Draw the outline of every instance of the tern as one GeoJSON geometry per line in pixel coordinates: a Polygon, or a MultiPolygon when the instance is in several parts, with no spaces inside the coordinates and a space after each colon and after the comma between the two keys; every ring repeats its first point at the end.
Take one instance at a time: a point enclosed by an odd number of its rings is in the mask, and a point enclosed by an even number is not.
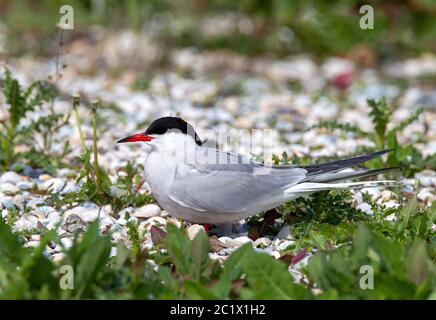
{"type": "Polygon", "coordinates": [[[302,196],[306,196],[319,191],[337,189],[352,189],[375,186],[392,181],[372,181],[346,182],[352,179],[370,177],[387,172],[395,168],[350,171],[346,169],[383,155],[392,150],[385,150],[331,162],[311,165],[269,166],[258,163],[244,156],[206,147],[190,124],[178,117],[164,117],[156,120],[142,133],[132,135],[117,141],[117,143],[144,142],[149,146],[149,153],[145,163],[145,177],[156,200],[171,215],[194,223],[211,224],[223,224],[235,222],[279,206],[284,203],[302,196]]]}

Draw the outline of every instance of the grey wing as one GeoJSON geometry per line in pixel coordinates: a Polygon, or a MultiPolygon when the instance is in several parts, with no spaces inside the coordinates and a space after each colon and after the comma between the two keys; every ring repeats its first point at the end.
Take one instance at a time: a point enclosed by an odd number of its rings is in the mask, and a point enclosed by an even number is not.
{"type": "Polygon", "coordinates": [[[262,166],[241,156],[223,152],[214,149],[202,148],[194,163],[179,165],[173,178],[169,192],[171,199],[184,206],[202,211],[229,213],[243,212],[254,207],[259,200],[273,201],[275,197],[283,197],[283,190],[303,180],[306,176],[306,170],[299,168],[276,169],[262,166]],[[205,160],[204,156],[207,156],[209,161],[205,160]]]}

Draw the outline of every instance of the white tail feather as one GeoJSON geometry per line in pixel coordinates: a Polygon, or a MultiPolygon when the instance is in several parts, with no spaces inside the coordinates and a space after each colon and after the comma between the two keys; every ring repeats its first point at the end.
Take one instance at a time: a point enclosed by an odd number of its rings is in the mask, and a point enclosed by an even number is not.
{"type": "Polygon", "coordinates": [[[339,189],[351,189],[372,187],[376,187],[382,184],[394,184],[398,182],[391,180],[387,180],[385,181],[371,181],[353,182],[331,183],[323,183],[307,182],[295,185],[285,190],[285,194],[302,194],[309,193],[326,190],[339,189]]]}

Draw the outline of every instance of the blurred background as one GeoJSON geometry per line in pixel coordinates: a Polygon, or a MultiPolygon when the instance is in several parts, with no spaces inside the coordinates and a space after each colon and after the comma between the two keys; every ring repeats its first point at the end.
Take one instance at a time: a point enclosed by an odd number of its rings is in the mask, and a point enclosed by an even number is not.
{"type": "Polygon", "coordinates": [[[59,7],[65,4],[73,5],[75,16],[75,30],[69,33],[68,38],[73,39],[90,37],[90,28],[103,28],[114,32],[121,29],[127,29],[138,32],[145,32],[165,48],[193,46],[202,49],[227,49],[246,55],[254,55],[265,54],[279,56],[304,52],[309,52],[321,57],[332,54],[348,54],[367,53],[373,59],[367,63],[387,59],[398,58],[422,52],[435,50],[436,18],[436,4],[433,0],[375,1],[358,1],[354,0],[330,1],[277,0],[273,1],[261,0],[243,0],[239,1],[219,0],[210,1],[202,0],[184,0],[180,1],[158,0],[86,0],[68,1],[46,0],[42,1],[19,0],[15,1],[0,1],[2,28],[6,28],[4,44],[7,54],[34,54],[49,55],[54,53],[55,24],[59,21],[59,7]],[[359,8],[365,4],[373,5],[375,16],[375,29],[363,33],[357,22],[360,17],[359,8]]]}

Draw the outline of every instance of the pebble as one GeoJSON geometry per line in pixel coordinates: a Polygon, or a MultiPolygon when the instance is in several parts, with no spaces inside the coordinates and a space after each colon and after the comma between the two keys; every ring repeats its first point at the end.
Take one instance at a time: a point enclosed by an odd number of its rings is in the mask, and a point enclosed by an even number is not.
{"type": "Polygon", "coordinates": [[[161,212],[161,210],[157,205],[153,204],[148,204],[139,208],[134,212],[134,216],[138,218],[148,218],[156,216],[159,216],[161,212]]]}
{"type": "Polygon", "coordinates": [[[383,202],[383,206],[386,208],[398,208],[400,205],[397,201],[393,200],[388,200],[390,201],[383,202]]]}
{"type": "Polygon", "coordinates": [[[387,216],[386,216],[384,220],[389,221],[396,221],[397,219],[396,215],[397,214],[393,213],[389,215],[387,216]]]}
{"type": "Polygon", "coordinates": [[[49,206],[40,206],[35,209],[35,212],[43,216],[43,217],[47,217],[50,213],[57,211],[55,209],[49,206]]]}
{"type": "Polygon", "coordinates": [[[67,180],[62,178],[49,178],[51,179],[43,180],[44,182],[38,185],[38,186],[40,189],[45,191],[50,189],[52,192],[53,193],[57,193],[61,192],[64,187],[66,187],[67,183],[67,180]]]}
{"type": "Polygon", "coordinates": [[[72,214],[67,217],[65,222],[63,226],[63,229],[71,233],[76,233],[85,231],[87,225],[85,221],[80,218],[81,217],[75,214],[72,214]]]}
{"type": "Polygon", "coordinates": [[[19,192],[20,190],[17,186],[9,182],[5,182],[5,183],[0,184],[0,191],[1,193],[10,194],[15,194],[19,192]]]}
{"type": "Polygon", "coordinates": [[[120,218],[124,218],[124,220],[127,216],[128,215],[130,216],[131,215],[135,212],[135,208],[133,207],[128,207],[124,209],[123,209],[118,213],[119,217],[120,218]]]}
{"type": "Polygon", "coordinates": [[[38,246],[39,246],[40,242],[38,241],[29,241],[25,243],[24,242],[24,247],[30,248],[34,248],[38,246]]]}
{"type": "Polygon", "coordinates": [[[145,225],[147,230],[149,230],[151,226],[165,226],[167,222],[167,219],[160,217],[152,217],[148,219],[144,222],[144,226],[145,225]]]}
{"type": "Polygon", "coordinates": [[[59,262],[57,261],[62,261],[65,257],[65,253],[61,252],[57,253],[53,253],[55,254],[51,255],[51,259],[54,261],[59,262]]]}
{"type": "Polygon", "coordinates": [[[373,215],[373,211],[370,204],[366,203],[367,202],[363,202],[355,208],[367,214],[368,215],[372,216],[373,215]]]}
{"type": "Polygon", "coordinates": [[[377,199],[381,196],[381,192],[380,188],[376,187],[371,187],[373,188],[362,188],[361,191],[362,194],[367,193],[370,195],[373,200],[375,200],[377,199]]]}
{"type": "Polygon", "coordinates": [[[242,243],[237,241],[229,237],[224,236],[217,239],[219,242],[224,244],[228,247],[237,247],[241,246],[242,243]]]}
{"type": "Polygon", "coordinates": [[[419,181],[420,185],[424,187],[436,186],[436,176],[435,172],[429,170],[425,170],[425,171],[418,173],[415,174],[415,178],[419,181]]]}
{"type": "Polygon", "coordinates": [[[120,218],[116,220],[116,223],[122,226],[125,226],[127,223],[129,221],[123,218],[120,218]]]}
{"type": "Polygon", "coordinates": [[[15,208],[15,203],[10,199],[0,199],[0,208],[8,209],[10,210],[15,208]]]}
{"type": "Polygon", "coordinates": [[[105,216],[106,216],[105,211],[103,210],[98,209],[94,209],[88,210],[90,209],[86,210],[85,210],[80,216],[84,221],[89,223],[90,222],[94,221],[100,217],[105,216]]]}
{"type": "Polygon", "coordinates": [[[283,226],[277,234],[275,238],[273,239],[285,239],[289,237],[290,235],[290,226],[286,224],[286,225],[283,226]]]}
{"type": "Polygon", "coordinates": [[[280,242],[277,244],[275,246],[277,250],[282,251],[286,250],[286,249],[296,243],[294,242],[296,241],[286,240],[281,242],[280,242]]]}
{"type": "Polygon", "coordinates": [[[235,241],[243,244],[248,243],[253,243],[253,240],[246,236],[242,236],[240,237],[234,238],[233,240],[235,241]]]}
{"type": "Polygon", "coordinates": [[[422,201],[428,203],[429,203],[433,202],[436,198],[435,194],[429,189],[423,189],[417,194],[417,198],[422,201]]]}
{"type": "Polygon", "coordinates": [[[9,183],[14,184],[14,185],[18,183],[22,180],[21,176],[15,172],[11,171],[6,171],[8,172],[3,173],[0,178],[0,185],[2,184],[9,183]]]}
{"type": "Polygon", "coordinates": [[[25,190],[24,191],[32,189],[33,185],[32,183],[25,181],[21,181],[23,182],[19,182],[15,185],[21,190],[25,190]]]}
{"type": "Polygon", "coordinates": [[[14,229],[18,231],[28,231],[37,228],[38,218],[35,217],[30,215],[24,214],[26,215],[22,215],[16,222],[14,226],[14,229]]]}
{"type": "Polygon", "coordinates": [[[194,225],[189,226],[187,230],[188,236],[190,240],[193,240],[200,231],[204,231],[205,233],[205,229],[204,226],[198,224],[194,224],[194,225]]]}
{"type": "Polygon", "coordinates": [[[271,245],[272,241],[270,239],[263,237],[261,238],[259,238],[254,241],[254,246],[257,247],[269,247],[271,245]]]}
{"type": "Polygon", "coordinates": [[[73,243],[73,240],[70,238],[64,238],[60,239],[60,241],[63,247],[68,250],[68,249],[72,247],[73,243]]]}

